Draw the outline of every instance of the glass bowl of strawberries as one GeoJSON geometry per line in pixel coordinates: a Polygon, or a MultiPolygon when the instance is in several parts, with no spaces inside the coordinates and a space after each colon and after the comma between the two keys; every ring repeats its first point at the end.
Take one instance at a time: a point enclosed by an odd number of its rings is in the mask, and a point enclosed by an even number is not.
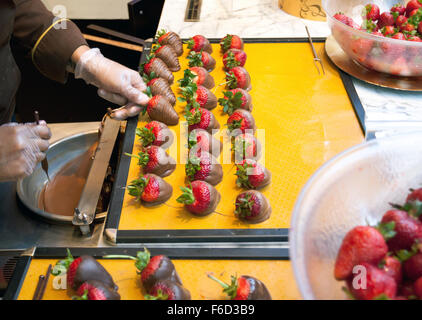
{"type": "Polygon", "coordinates": [[[323,7],[327,14],[327,20],[333,36],[345,52],[349,56],[356,62],[370,69],[397,76],[422,76],[422,0],[401,1],[397,0],[377,0],[373,1],[367,0],[362,1],[356,0],[323,0],[323,7]]]}
{"type": "Polygon", "coordinates": [[[326,163],[310,178],[297,199],[293,212],[289,237],[291,258],[297,284],[304,299],[327,299],[331,300],[344,299],[422,299],[422,132],[414,132],[375,140],[358,145],[347,150],[326,163]]]}

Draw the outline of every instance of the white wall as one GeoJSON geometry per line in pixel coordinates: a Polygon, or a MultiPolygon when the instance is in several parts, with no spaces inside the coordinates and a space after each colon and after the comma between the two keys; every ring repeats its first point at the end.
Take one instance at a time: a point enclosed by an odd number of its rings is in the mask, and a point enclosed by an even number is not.
{"type": "Polygon", "coordinates": [[[71,19],[128,19],[128,15],[127,4],[130,0],[42,0],[49,10],[53,10],[54,6],[60,5],[66,7],[67,17],[71,19]]]}

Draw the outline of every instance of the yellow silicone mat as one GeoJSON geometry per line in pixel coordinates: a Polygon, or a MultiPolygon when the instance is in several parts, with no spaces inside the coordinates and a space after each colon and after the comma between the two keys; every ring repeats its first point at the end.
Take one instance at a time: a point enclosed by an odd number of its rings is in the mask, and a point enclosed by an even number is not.
{"type": "MultiPolygon", "coordinates": [[[[222,292],[222,287],[206,276],[210,272],[223,281],[229,283],[231,275],[249,275],[257,278],[265,284],[274,300],[292,300],[301,299],[295,283],[290,261],[256,260],[182,260],[172,259],[175,267],[182,280],[183,284],[191,293],[192,300],[222,300],[227,298],[222,292]]],[[[115,260],[99,259],[99,261],[111,275],[118,288],[122,300],[143,300],[145,292],[141,284],[132,260],[115,260]]],[[[45,274],[49,264],[55,265],[58,259],[33,259],[28,270],[18,297],[19,300],[32,300],[33,295],[37,284],[39,275],[45,274]]],[[[43,300],[71,300],[66,290],[55,290],[52,286],[54,276],[51,275],[44,294],[43,300]]]]}
{"type": "MultiPolygon", "coordinates": [[[[251,95],[254,108],[252,112],[258,129],[264,129],[257,133],[257,137],[265,147],[265,156],[260,160],[272,173],[272,184],[261,191],[269,199],[273,209],[271,219],[259,224],[248,224],[240,222],[234,217],[234,207],[235,197],[243,190],[235,186],[234,164],[223,164],[224,179],[216,188],[223,195],[215,213],[205,217],[198,218],[183,209],[182,205],[175,201],[181,192],[179,187],[184,185],[185,179],[184,164],[178,164],[175,173],[164,179],[173,186],[173,195],[166,204],[150,208],[146,208],[139,204],[126,192],[124,198],[118,230],[200,229],[275,228],[288,228],[294,203],[301,189],[316,169],[335,155],[346,149],[363,141],[363,136],[346,91],[337,70],[325,55],[323,43],[315,43],[319,56],[323,58],[326,76],[319,75],[314,63],[311,49],[309,43],[246,43],[244,49],[248,56],[245,67],[251,75],[252,81],[251,95]]],[[[169,150],[170,154],[179,161],[184,158],[180,149],[186,145],[186,137],[183,137],[183,127],[175,126],[169,127],[176,132],[177,140],[169,150]]],[[[213,44],[213,56],[218,63],[212,74],[217,85],[224,82],[225,75],[222,69],[222,56],[219,50],[219,45],[213,44]]],[[[177,96],[178,90],[177,80],[183,78],[183,70],[187,68],[186,49],[184,55],[180,57],[181,71],[174,74],[176,81],[172,88],[177,96]]],[[[142,173],[136,159],[132,159],[127,180],[128,184],[142,173]]],[[[228,117],[221,112],[221,105],[212,111],[223,129],[228,117]]],[[[181,123],[184,122],[183,112],[184,104],[178,101],[175,107],[180,116],[181,123]]],[[[224,85],[212,90],[219,99],[223,96],[224,85]]],[[[133,153],[140,152],[140,143],[136,136],[133,153]]],[[[143,127],[146,123],[141,117],[137,127],[143,127]]]]}

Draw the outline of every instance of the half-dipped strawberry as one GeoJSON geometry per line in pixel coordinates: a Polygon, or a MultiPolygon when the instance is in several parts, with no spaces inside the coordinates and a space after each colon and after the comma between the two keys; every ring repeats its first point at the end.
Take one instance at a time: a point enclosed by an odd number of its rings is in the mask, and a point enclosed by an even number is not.
{"type": "Polygon", "coordinates": [[[236,164],[237,169],[236,173],[235,173],[237,177],[236,184],[240,187],[248,189],[259,189],[265,187],[271,183],[271,173],[264,167],[260,164],[254,160],[250,159],[246,159],[239,164],[236,164]]]}
{"type": "Polygon", "coordinates": [[[220,42],[221,49],[224,53],[225,52],[230,49],[236,49],[243,50],[244,44],[243,45],[243,40],[238,36],[236,35],[228,34],[223,38],[222,38],[220,42]]]}
{"type": "Polygon", "coordinates": [[[241,67],[235,67],[226,72],[226,78],[227,86],[229,89],[233,89],[240,88],[249,91],[251,90],[251,79],[249,74],[245,68],[241,67]]]}
{"type": "Polygon", "coordinates": [[[175,72],[179,71],[181,67],[179,62],[178,57],[174,49],[169,45],[158,45],[153,48],[153,52],[157,58],[161,59],[168,67],[171,72],[175,72]]]}
{"type": "Polygon", "coordinates": [[[207,131],[212,134],[214,130],[218,130],[220,127],[219,123],[214,116],[209,110],[199,107],[195,107],[186,111],[185,117],[188,123],[188,130],[191,131],[195,129],[203,129],[207,131]]]}
{"type": "Polygon", "coordinates": [[[244,51],[237,49],[230,49],[224,54],[223,59],[224,69],[229,70],[233,68],[238,66],[242,67],[245,65],[247,57],[246,53],[244,51]]]}
{"type": "Polygon", "coordinates": [[[250,159],[259,160],[262,155],[261,149],[261,145],[259,141],[255,136],[249,133],[245,133],[236,136],[232,146],[234,152],[235,162],[236,164],[240,163],[246,159],[250,159]]]}
{"type": "Polygon", "coordinates": [[[143,147],[147,147],[151,145],[168,148],[173,142],[174,138],[173,134],[168,127],[164,123],[157,121],[151,121],[144,126],[144,127],[136,129],[136,135],[139,137],[143,147]]]}
{"type": "Polygon", "coordinates": [[[180,87],[184,87],[188,86],[192,82],[199,86],[201,85],[209,89],[212,89],[215,85],[215,83],[213,77],[209,74],[207,70],[202,67],[193,67],[189,68],[184,71],[184,76],[182,79],[178,80],[180,87]]]}
{"type": "Polygon", "coordinates": [[[155,77],[155,73],[153,72],[149,78],[151,78],[151,80],[147,80],[147,85],[150,89],[151,95],[153,96],[160,95],[166,98],[171,105],[174,106],[176,102],[176,97],[169,84],[165,79],[159,77],[155,77]]]}
{"type": "Polygon", "coordinates": [[[255,190],[249,190],[238,195],[235,202],[235,214],[237,218],[243,221],[250,223],[260,223],[270,218],[271,213],[272,209],[269,200],[261,193],[255,190]]]}
{"type": "Polygon", "coordinates": [[[216,158],[221,153],[223,146],[221,142],[213,137],[210,133],[203,129],[195,129],[189,132],[188,142],[188,146],[191,152],[199,153],[202,152],[207,152],[211,154],[216,158]]]}
{"type": "Polygon", "coordinates": [[[204,181],[197,180],[192,182],[189,187],[181,187],[182,195],[177,198],[177,202],[184,204],[186,209],[193,214],[199,216],[205,216],[213,212],[217,206],[221,198],[221,196],[217,190],[213,186],[208,183],[204,181]]]}
{"type": "Polygon", "coordinates": [[[104,284],[103,282],[96,280],[88,280],[79,287],[77,291],[77,296],[72,297],[73,300],[120,300],[120,296],[118,292],[104,284]]]}
{"type": "Polygon", "coordinates": [[[157,35],[156,38],[158,43],[162,45],[168,45],[172,46],[178,56],[181,56],[183,53],[183,44],[179,36],[179,35],[174,32],[167,32],[164,30],[160,30],[157,35]]]}
{"type": "Polygon", "coordinates": [[[217,105],[217,99],[215,95],[208,89],[202,86],[199,86],[192,82],[185,87],[181,87],[181,92],[182,98],[178,100],[185,101],[191,103],[196,100],[200,107],[210,110],[214,109],[217,105]]]}
{"type": "Polygon", "coordinates": [[[177,113],[165,97],[160,95],[156,95],[151,98],[143,112],[144,115],[146,111],[152,120],[156,120],[164,123],[167,125],[174,125],[178,124],[179,120],[179,116],[177,113]]]}
{"type": "Polygon", "coordinates": [[[239,109],[243,109],[251,112],[253,107],[252,104],[252,99],[250,95],[247,91],[243,89],[238,88],[227,91],[223,92],[225,98],[220,98],[218,101],[223,108],[223,112],[232,115],[235,110],[239,109]]]}
{"type": "Polygon", "coordinates": [[[172,186],[160,177],[156,175],[152,174],[146,174],[138,179],[132,181],[127,187],[129,194],[130,195],[135,197],[137,201],[141,201],[146,206],[154,206],[165,202],[171,198],[173,190],[172,186]]]}
{"type": "Polygon", "coordinates": [[[195,52],[199,52],[203,51],[207,52],[211,54],[213,51],[212,47],[208,39],[201,35],[196,35],[183,43],[187,44],[187,48],[195,52]]]}
{"type": "Polygon", "coordinates": [[[189,67],[202,67],[206,69],[207,71],[211,71],[215,68],[216,64],[216,62],[214,58],[207,52],[197,52],[191,51],[187,57],[189,61],[188,63],[189,67]]]}
{"type": "Polygon", "coordinates": [[[212,279],[218,283],[224,288],[223,292],[227,294],[231,300],[272,300],[271,296],[269,292],[264,283],[257,279],[251,276],[243,275],[239,277],[231,276],[231,284],[229,285],[216,278],[210,274],[207,276],[212,279]]]}
{"type": "Polygon", "coordinates": [[[166,151],[160,147],[152,145],[145,148],[140,152],[136,155],[125,153],[128,156],[138,159],[138,165],[142,167],[144,173],[150,173],[155,174],[161,177],[165,177],[171,174],[175,170],[176,166],[176,162],[172,157],[168,155],[166,151]]]}
{"type": "Polygon", "coordinates": [[[227,124],[228,128],[231,133],[231,134],[236,135],[243,133],[249,133],[254,134],[256,130],[255,120],[250,112],[243,109],[237,109],[237,110],[233,112],[229,118],[228,117],[227,124]]]}
{"type": "Polygon", "coordinates": [[[191,150],[188,160],[187,164],[185,166],[185,170],[187,178],[191,181],[200,180],[205,181],[214,186],[221,182],[223,178],[223,172],[221,164],[210,153],[202,151],[198,152],[195,150],[191,150]]]}
{"type": "Polygon", "coordinates": [[[191,296],[189,291],[178,283],[167,280],[162,280],[164,281],[159,281],[155,283],[149,291],[149,294],[145,296],[146,300],[191,300],[191,296]]]}
{"type": "Polygon", "coordinates": [[[166,64],[160,59],[156,57],[149,56],[149,57],[146,63],[144,64],[142,69],[144,73],[145,73],[150,76],[153,71],[157,76],[162,78],[166,80],[170,85],[174,83],[174,77],[172,73],[166,64]]]}

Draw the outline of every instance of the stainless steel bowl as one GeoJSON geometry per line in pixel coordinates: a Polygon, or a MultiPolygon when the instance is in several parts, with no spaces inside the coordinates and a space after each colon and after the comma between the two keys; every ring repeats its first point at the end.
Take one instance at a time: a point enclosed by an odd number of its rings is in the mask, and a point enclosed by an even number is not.
{"type": "MultiPolygon", "coordinates": [[[[49,173],[51,180],[65,164],[76,158],[88,150],[98,139],[98,131],[96,130],[67,137],[52,144],[47,152],[47,156],[49,164],[49,173]]],[[[17,193],[19,198],[25,206],[35,213],[42,217],[55,222],[72,223],[73,216],[65,216],[44,211],[38,208],[38,201],[41,192],[48,180],[46,174],[42,169],[40,164],[38,164],[33,174],[17,182],[17,193]]]]}
{"type": "Polygon", "coordinates": [[[334,279],[334,265],[338,250],[346,233],[358,225],[374,225],[381,220],[382,215],[390,208],[389,202],[398,203],[404,203],[410,188],[418,188],[422,186],[422,132],[400,135],[386,139],[381,139],[361,144],[345,151],[322,166],[311,178],[302,190],[297,200],[293,213],[290,234],[290,254],[297,284],[304,299],[346,299],[345,293],[340,288],[345,284],[334,279]]]}

